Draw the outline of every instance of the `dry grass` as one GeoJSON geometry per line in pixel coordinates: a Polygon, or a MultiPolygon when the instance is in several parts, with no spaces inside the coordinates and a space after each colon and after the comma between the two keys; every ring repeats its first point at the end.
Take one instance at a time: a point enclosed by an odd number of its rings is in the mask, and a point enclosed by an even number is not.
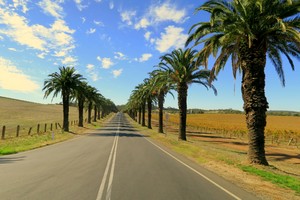
{"type": "MultiPolygon", "coordinates": [[[[32,133],[36,133],[37,124],[40,124],[40,130],[43,131],[44,129],[45,123],[47,123],[47,129],[51,128],[50,127],[50,123],[53,123],[53,128],[55,123],[60,123],[61,126],[63,117],[62,112],[62,105],[49,105],[34,103],[12,99],[0,97],[1,112],[0,113],[0,125],[2,130],[2,126],[6,126],[6,138],[15,137],[17,125],[20,125],[20,135],[27,135],[30,127],[32,127],[32,133]]],[[[70,107],[69,120],[71,121],[78,120],[78,109],[75,107],[70,107]]]]}
{"type": "MultiPolygon", "coordinates": [[[[187,124],[188,126],[204,132],[209,132],[218,133],[223,135],[227,137],[235,137],[246,138],[247,134],[246,122],[244,114],[187,114],[187,124]]],[[[276,144],[293,145],[297,145],[300,141],[300,117],[294,116],[267,116],[267,124],[265,132],[267,142],[276,144]],[[294,139],[291,141],[292,137],[294,139]]],[[[169,123],[179,124],[179,118],[178,114],[169,114],[169,123]]],[[[157,120],[159,115],[153,112],[153,119],[157,120]]]]}

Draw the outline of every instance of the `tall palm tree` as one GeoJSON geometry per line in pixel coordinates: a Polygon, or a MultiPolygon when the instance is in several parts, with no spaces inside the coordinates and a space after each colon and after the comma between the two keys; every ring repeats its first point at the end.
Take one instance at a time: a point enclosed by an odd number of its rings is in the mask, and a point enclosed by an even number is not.
{"type": "Polygon", "coordinates": [[[78,125],[79,127],[83,127],[84,115],[83,117],[84,111],[84,104],[86,100],[87,94],[87,89],[88,85],[86,81],[85,83],[84,81],[79,85],[79,89],[76,92],[76,96],[78,103],[78,110],[79,116],[78,114],[79,118],[78,125]]]}
{"type": "Polygon", "coordinates": [[[161,69],[155,69],[157,70],[153,70],[150,74],[151,77],[154,81],[153,86],[153,90],[152,94],[156,95],[158,103],[159,113],[159,117],[158,132],[160,133],[164,133],[163,128],[163,111],[164,107],[163,107],[165,99],[166,94],[169,93],[174,97],[170,90],[175,89],[174,85],[172,85],[172,82],[170,78],[170,73],[169,75],[170,70],[165,71],[161,69]]]}
{"type": "Polygon", "coordinates": [[[195,56],[198,52],[196,50],[186,49],[187,50],[177,49],[168,54],[161,57],[161,62],[158,66],[163,70],[169,72],[171,82],[176,85],[176,89],[178,94],[178,103],[180,119],[179,132],[179,140],[186,140],[186,126],[187,106],[187,102],[188,86],[193,83],[197,83],[202,85],[207,88],[212,87],[216,93],[215,88],[210,84],[208,82],[210,75],[210,71],[205,69],[200,70],[195,60],[195,56]]]}
{"type": "Polygon", "coordinates": [[[230,57],[232,61],[233,74],[235,78],[238,70],[242,72],[242,83],[241,87],[248,130],[249,140],[248,160],[252,163],[268,165],[265,155],[264,144],[265,146],[264,131],[266,124],[266,112],[268,108],[268,103],[265,94],[265,70],[267,55],[275,68],[284,87],[285,81],[281,54],[285,55],[291,66],[294,70],[294,64],[291,55],[300,59],[300,38],[299,34],[300,26],[300,20],[299,16],[300,4],[300,0],[235,0],[231,1],[215,0],[209,0],[195,10],[200,11],[206,11],[210,13],[210,21],[197,23],[191,27],[191,33],[187,41],[187,45],[194,40],[195,47],[199,44],[204,44],[203,48],[197,55],[199,61],[207,65],[208,59],[211,54],[217,57],[212,70],[216,74],[224,67],[230,57]]]}
{"type": "Polygon", "coordinates": [[[92,111],[94,102],[97,100],[97,95],[98,91],[95,87],[89,86],[88,86],[86,90],[87,94],[86,99],[87,97],[87,102],[88,116],[87,123],[91,124],[92,111]]]}
{"type": "Polygon", "coordinates": [[[60,67],[58,72],[53,73],[48,75],[49,78],[44,81],[44,85],[43,90],[45,91],[44,98],[47,98],[52,92],[53,94],[53,98],[61,94],[63,102],[63,130],[65,131],[69,131],[69,107],[70,97],[71,95],[75,96],[75,91],[78,90],[81,83],[84,79],[81,75],[76,73],[76,71],[74,67],[60,67]]]}

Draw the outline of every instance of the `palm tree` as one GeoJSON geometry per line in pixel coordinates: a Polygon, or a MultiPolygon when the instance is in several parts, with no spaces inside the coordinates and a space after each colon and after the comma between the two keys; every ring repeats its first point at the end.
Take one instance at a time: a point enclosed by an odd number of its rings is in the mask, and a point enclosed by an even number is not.
{"type": "Polygon", "coordinates": [[[172,52],[161,57],[161,62],[159,65],[160,68],[168,73],[169,73],[171,82],[176,85],[176,89],[178,94],[178,103],[180,119],[179,132],[179,140],[186,140],[186,124],[187,106],[187,102],[188,86],[193,83],[198,83],[202,85],[207,88],[212,87],[216,94],[216,91],[212,85],[208,83],[208,80],[210,75],[210,71],[204,69],[200,70],[194,58],[197,53],[196,50],[187,49],[185,50],[180,49],[172,51],[172,52]]]}
{"type": "Polygon", "coordinates": [[[69,107],[70,97],[71,95],[75,96],[75,91],[78,90],[81,83],[84,79],[81,75],[76,73],[76,71],[74,67],[60,67],[58,72],[53,73],[48,75],[49,79],[44,80],[44,85],[43,90],[45,91],[44,98],[47,98],[52,92],[53,94],[53,98],[61,94],[63,102],[63,130],[65,131],[69,131],[69,107]]]}
{"type": "Polygon", "coordinates": [[[211,54],[217,57],[213,67],[212,71],[215,75],[224,67],[230,57],[232,61],[233,74],[235,78],[238,70],[242,72],[242,83],[241,87],[249,138],[249,143],[248,158],[249,162],[264,165],[268,165],[265,155],[264,145],[265,147],[264,131],[266,124],[266,112],[268,108],[268,103],[265,94],[265,70],[267,55],[275,68],[284,87],[285,81],[281,54],[285,55],[291,66],[294,70],[294,64],[291,55],[300,59],[300,38],[299,34],[300,26],[300,20],[299,16],[300,4],[300,0],[243,0],[224,1],[222,0],[211,0],[196,9],[198,11],[204,10],[211,14],[210,22],[201,22],[192,26],[190,32],[193,31],[190,35],[187,41],[187,45],[193,40],[195,45],[204,44],[203,48],[197,55],[199,61],[207,65],[208,59],[211,54]]]}
{"type": "Polygon", "coordinates": [[[88,116],[87,123],[91,124],[91,117],[92,113],[93,105],[97,98],[97,94],[98,92],[96,88],[91,86],[88,86],[86,90],[87,94],[86,99],[87,97],[87,102],[88,116]]]}
{"type": "Polygon", "coordinates": [[[88,85],[87,82],[82,82],[79,86],[79,90],[76,91],[76,97],[78,102],[78,106],[79,120],[78,125],[79,127],[83,127],[84,115],[83,117],[84,109],[84,104],[86,100],[87,94],[87,89],[88,85]]]}
{"type": "Polygon", "coordinates": [[[163,128],[163,107],[165,99],[166,94],[169,93],[174,97],[170,90],[175,89],[170,78],[169,70],[165,71],[161,69],[155,69],[157,70],[153,70],[150,74],[151,78],[154,79],[153,87],[153,91],[152,94],[156,95],[158,103],[159,113],[159,117],[158,132],[160,133],[164,133],[163,128]]]}

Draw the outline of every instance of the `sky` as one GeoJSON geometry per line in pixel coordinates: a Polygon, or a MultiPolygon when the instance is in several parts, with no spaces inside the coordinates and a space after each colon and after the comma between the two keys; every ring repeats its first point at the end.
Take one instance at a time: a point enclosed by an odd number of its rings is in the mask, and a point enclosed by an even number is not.
{"type": "MultiPolygon", "coordinates": [[[[49,74],[57,72],[59,67],[64,66],[75,67],[76,71],[84,76],[90,85],[97,88],[101,94],[110,99],[117,105],[126,104],[132,90],[143,81],[160,61],[160,57],[178,48],[183,48],[191,26],[197,22],[209,20],[209,14],[202,12],[195,14],[195,8],[201,5],[204,1],[186,0],[169,0],[163,1],[151,0],[12,0],[0,0],[0,96],[13,98],[41,103],[59,103],[60,99],[44,98],[43,85],[49,74]]],[[[208,90],[199,85],[189,85],[188,100],[188,108],[217,109],[243,109],[243,103],[241,95],[241,75],[234,79],[229,61],[224,70],[219,73],[218,79],[214,84],[219,94],[215,96],[212,90],[208,90]]],[[[300,75],[299,62],[295,61],[296,68],[293,72],[285,59],[284,66],[286,81],[286,87],[282,86],[273,66],[268,61],[266,68],[266,94],[269,104],[270,110],[283,110],[300,111],[300,75]]],[[[177,107],[176,92],[173,92],[175,98],[168,94],[166,99],[165,107],[177,107]]],[[[209,67],[213,65],[214,59],[210,58],[209,67]]]]}

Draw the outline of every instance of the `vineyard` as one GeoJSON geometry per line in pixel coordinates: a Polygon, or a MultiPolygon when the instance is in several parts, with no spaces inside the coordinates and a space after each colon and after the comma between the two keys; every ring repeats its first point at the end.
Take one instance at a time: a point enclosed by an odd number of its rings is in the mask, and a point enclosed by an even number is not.
{"type": "MultiPolygon", "coordinates": [[[[245,118],[245,114],[187,114],[187,126],[194,129],[198,130],[200,132],[221,134],[225,137],[235,137],[243,139],[247,137],[247,130],[245,118]]],[[[271,144],[295,145],[297,146],[300,140],[300,117],[294,116],[267,116],[267,125],[265,130],[266,142],[273,143],[271,144]]],[[[179,118],[178,114],[168,114],[168,123],[179,124],[179,118]]],[[[153,112],[153,119],[158,120],[158,114],[153,112]]]]}

